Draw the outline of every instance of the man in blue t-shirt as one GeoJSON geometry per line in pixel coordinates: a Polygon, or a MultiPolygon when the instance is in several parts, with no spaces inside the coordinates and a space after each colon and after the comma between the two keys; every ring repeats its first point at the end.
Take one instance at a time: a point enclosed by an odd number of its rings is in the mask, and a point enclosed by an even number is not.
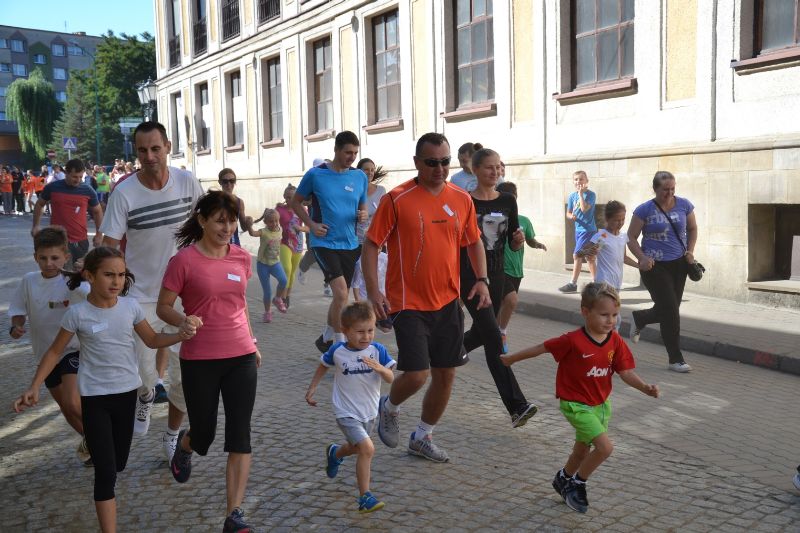
{"type": "Polygon", "coordinates": [[[334,342],[342,342],[346,340],[341,328],[340,317],[342,310],[346,304],[356,262],[361,254],[356,233],[356,224],[367,220],[366,198],[368,179],[362,171],[351,167],[358,154],[360,143],[354,132],[344,131],[336,135],[333,159],[307,171],[303,177],[290,203],[296,214],[309,228],[309,245],[333,293],[333,300],[328,310],[327,326],[322,335],[314,341],[318,349],[324,354],[334,342]],[[309,198],[311,202],[311,217],[302,204],[309,198]]]}
{"type": "Polygon", "coordinates": [[[575,246],[573,254],[574,265],[572,278],[570,282],[559,288],[560,292],[577,292],[577,281],[581,271],[584,259],[588,262],[590,274],[593,282],[596,275],[596,264],[594,255],[585,255],[584,247],[589,244],[592,237],[597,231],[595,219],[596,194],[588,188],[588,177],[585,171],[580,170],[573,173],[573,184],[576,190],[568,198],[566,210],[566,218],[574,222],[575,226],[575,246]]]}

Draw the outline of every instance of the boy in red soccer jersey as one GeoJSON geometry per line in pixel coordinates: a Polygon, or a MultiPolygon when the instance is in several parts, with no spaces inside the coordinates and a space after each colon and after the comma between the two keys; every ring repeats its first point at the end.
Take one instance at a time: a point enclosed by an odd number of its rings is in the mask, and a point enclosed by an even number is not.
{"type": "Polygon", "coordinates": [[[585,320],[585,326],[516,353],[500,357],[504,364],[508,365],[549,352],[557,362],[556,395],[560,400],[560,410],[577,432],[575,444],[566,464],[555,476],[552,485],[571,509],[583,513],[587,511],[586,483],[589,477],[612,453],[613,445],[607,434],[611,411],[610,395],[612,388],[612,375],[616,372],[625,383],[654,398],[659,396],[659,386],[645,383],[634,371],[635,363],[628,347],[614,328],[621,303],[616,289],[604,282],[586,284],[581,296],[581,312],[585,320]]]}

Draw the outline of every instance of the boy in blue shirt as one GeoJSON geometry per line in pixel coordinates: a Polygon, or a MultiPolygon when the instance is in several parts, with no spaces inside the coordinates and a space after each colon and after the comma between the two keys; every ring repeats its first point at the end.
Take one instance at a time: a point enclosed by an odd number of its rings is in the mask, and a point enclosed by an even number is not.
{"type": "Polygon", "coordinates": [[[356,475],[359,492],[359,513],[368,513],[382,508],[384,504],[369,492],[371,461],[374,454],[374,446],[370,437],[378,412],[381,382],[392,383],[394,376],[392,369],[396,364],[383,345],[373,342],[376,318],[371,303],[363,301],[353,303],[346,307],[341,315],[341,322],[347,341],[333,344],[330,349],[321,356],[321,362],[312,379],[305,397],[308,405],[317,406],[313,396],[319,383],[329,368],[335,368],[332,399],[337,424],[345,436],[347,443],[342,445],[330,444],[326,450],[326,473],[331,479],[337,475],[339,466],[348,455],[357,455],[356,475]]]}
{"type": "Polygon", "coordinates": [[[570,282],[559,288],[559,291],[566,293],[577,291],[577,282],[584,260],[588,262],[591,277],[593,281],[596,273],[596,265],[594,256],[586,256],[581,252],[590,240],[597,230],[595,218],[596,194],[588,188],[588,177],[585,171],[579,170],[573,174],[573,183],[576,190],[568,198],[566,210],[566,218],[575,222],[575,246],[573,254],[574,266],[572,278],[570,282]]]}

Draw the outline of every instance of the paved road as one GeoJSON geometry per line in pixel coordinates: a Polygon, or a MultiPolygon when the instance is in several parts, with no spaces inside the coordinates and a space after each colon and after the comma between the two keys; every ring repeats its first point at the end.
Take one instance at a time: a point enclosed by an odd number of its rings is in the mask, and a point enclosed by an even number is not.
{"type": "MultiPolygon", "coordinates": [[[[330,375],[319,388],[320,408],[309,408],[302,398],[319,356],[311,343],[327,307],[316,270],[307,286],[298,286],[289,314],[256,327],[264,356],[253,423],[254,464],[245,505],[247,516],[264,531],[343,531],[348,530],[447,531],[800,531],[800,495],[790,484],[791,473],[800,459],[800,426],[796,400],[800,378],[696,354],[690,356],[695,371],[687,376],[670,373],[663,368],[663,348],[643,342],[634,347],[640,373],[645,379],[658,382],[664,393],[661,400],[648,398],[617,380],[610,434],[616,446],[614,454],[589,482],[590,511],[582,516],[567,509],[549,485],[568,453],[573,436],[553,397],[555,365],[547,356],[515,366],[522,388],[542,409],[525,428],[512,430],[480,353],[459,374],[450,406],[434,436],[449,451],[452,463],[440,465],[409,456],[402,447],[391,451],[378,442],[373,468],[373,491],[387,502],[384,510],[362,517],[355,510],[354,461],[348,458],[334,481],[324,476],[324,449],[329,442],[342,439],[329,410],[330,375]]],[[[0,531],[91,531],[97,528],[91,496],[93,472],[79,465],[73,452],[77,441],[47,395],[39,407],[18,415],[0,409],[0,531]]],[[[135,440],[128,466],[117,483],[121,531],[220,531],[224,509],[224,462],[219,439],[206,458],[195,457],[192,479],[181,486],[172,480],[160,453],[160,432],[165,425],[166,408],[158,407],[149,434],[135,440]]],[[[35,269],[28,232],[30,217],[0,219],[0,331],[0,362],[0,406],[8,406],[34,373],[28,342],[11,342],[5,313],[10,292],[23,272],[35,269]]],[[[568,325],[518,315],[512,323],[510,346],[514,350],[564,332],[568,325]]],[[[401,430],[409,433],[419,416],[419,397],[402,407],[401,430]]],[[[250,290],[252,316],[260,316],[259,286],[256,280],[250,290]]],[[[379,336],[391,349],[395,350],[392,336],[379,336]]]]}

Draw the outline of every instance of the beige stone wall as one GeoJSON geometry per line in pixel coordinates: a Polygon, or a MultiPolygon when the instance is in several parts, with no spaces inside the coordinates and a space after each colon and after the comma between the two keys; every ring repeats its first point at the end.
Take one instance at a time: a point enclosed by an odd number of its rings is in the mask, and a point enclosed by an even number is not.
{"type": "Polygon", "coordinates": [[[694,98],[696,89],[697,7],[697,0],[668,0],[666,4],[666,100],[671,101],[694,98]]]}
{"type": "Polygon", "coordinates": [[[412,32],[413,92],[414,122],[414,138],[418,137],[428,131],[432,130],[430,93],[429,89],[434,76],[429,67],[429,60],[433,43],[431,38],[429,16],[430,7],[427,0],[412,0],[411,11],[412,32]]]}
{"type": "Polygon", "coordinates": [[[533,41],[531,31],[534,26],[533,15],[533,0],[516,0],[512,6],[513,36],[513,77],[514,99],[514,120],[518,122],[531,121],[534,117],[534,100],[532,96],[532,89],[534,81],[534,64],[533,41]]]}
{"type": "Polygon", "coordinates": [[[301,144],[302,128],[302,120],[300,98],[300,90],[298,78],[299,67],[297,53],[296,49],[287,50],[286,56],[287,70],[287,87],[289,98],[288,128],[289,134],[289,145],[290,151],[298,150],[301,144]]]}
{"type": "Polygon", "coordinates": [[[163,38],[157,38],[156,46],[158,47],[159,69],[167,69],[167,58],[168,54],[166,48],[167,39],[166,34],[163,30],[166,26],[164,6],[161,0],[154,0],[156,8],[156,19],[155,23],[156,31],[156,35],[159,35],[163,38]]]}
{"type": "Polygon", "coordinates": [[[211,97],[213,106],[214,118],[214,125],[213,132],[214,137],[213,148],[213,155],[216,160],[220,159],[222,152],[224,128],[222,116],[221,96],[220,91],[220,78],[214,78],[211,83],[211,97]]]}
{"type": "Polygon", "coordinates": [[[258,123],[259,111],[256,99],[256,85],[255,72],[251,63],[245,66],[246,80],[246,90],[245,94],[246,100],[246,112],[247,142],[246,153],[252,155],[256,153],[257,149],[258,123]]]}
{"type": "Polygon", "coordinates": [[[339,67],[340,93],[340,109],[342,129],[355,132],[359,132],[357,102],[357,91],[355,81],[356,58],[354,53],[353,40],[353,33],[350,25],[339,28],[339,67]]]}

